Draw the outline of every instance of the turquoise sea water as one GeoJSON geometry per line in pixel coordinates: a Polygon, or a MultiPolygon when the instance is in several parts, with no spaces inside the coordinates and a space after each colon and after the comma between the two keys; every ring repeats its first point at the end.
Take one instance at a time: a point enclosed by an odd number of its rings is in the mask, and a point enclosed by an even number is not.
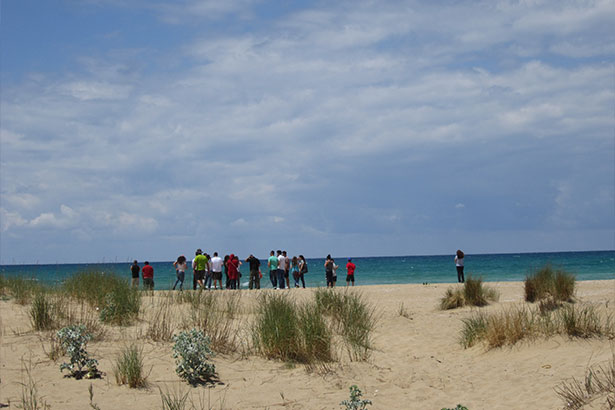
{"type": "MultiPolygon", "coordinates": [[[[528,273],[549,263],[555,268],[562,268],[574,274],[578,280],[615,279],[615,251],[592,251],[588,252],[571,252],[465,255],[465,275],[481,276],[485,281],[522,281],[528,273]]],[[[355,275],[357,285],[424,283],[447,283],[456,282],[457,278],[453,260],[455,255],[440,255],[436,256],[355,257],[352,258],[357,267],[355,275]]],[[[130,278],[129,263],[31,265],[0,265],[0,274],[7,276],[20,276],[37,280],[47,284],[59,283],[76,272],[93,269],[124,275],[130,278]]],[[[155,289],[170,289],[175,280],[175,272],[171,261],[151,263],[155,271],[155,289]]],[[[305,276],[308,287],[325,286],[324,259],[308,259],[309,273],[305,276]]],[[[335,257],[340,268],[338,272],[338,285],[345,285],[345,271],[346,257],[335,257]]],[[[263,276],[261,284],[263,288],[271,288],[266,269],[266,260],[261,260],[263,276]]],[[[240,268],[243,275],[241,280],[242,288],[247,288],[248,267],[246,263],[240,268]]],[[[185,287],[190,289],[192,281],[192,273],[187,271],[185,287]]]]}

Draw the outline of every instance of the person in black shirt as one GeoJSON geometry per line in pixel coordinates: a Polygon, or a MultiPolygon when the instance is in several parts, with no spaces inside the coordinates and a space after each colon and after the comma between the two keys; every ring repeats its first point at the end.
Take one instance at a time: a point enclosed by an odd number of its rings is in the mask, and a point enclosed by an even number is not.
{"type": "Polygon", "coordinates": [[[139,278],[140,268],[136,259],[134,261],[130,268],[131,270],[132,278],[131,282],[131,286],[134,287],[138,288],[139,286],[139,278]]]}
{"type": "Polygon", "coordinates": [[[249,264],[250,271],[249,284],[249,288],[250,290],[254,288],[260,289],[260,263],[259,259],[250,254],[250,256],[246,260],[249,264]]]}

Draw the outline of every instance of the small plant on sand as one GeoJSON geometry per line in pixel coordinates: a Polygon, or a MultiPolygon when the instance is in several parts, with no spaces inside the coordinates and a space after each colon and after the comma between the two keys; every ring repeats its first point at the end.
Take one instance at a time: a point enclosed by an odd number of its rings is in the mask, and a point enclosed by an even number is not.
{"type": "Polygon", "coordinates": [[[603,401],[605,405],[599,408],[604,408],[615,409],[615,353],[607,365],[598,365],[588,368],[585,375],[585,379],[581,381],[574,379],[565,382],[555,388],[556,392],[565,403],[565,409],[582,409],[587,403],[593,402],[592,408],[598,408],[596,401],[603,401]]]}
{"type": "Polygon", "coordinates": [[[441,298],[440,305],[440,310],[446,310],[459,308],[465,306],[465,301],[462,289],[458,288],[457,289],[447,288],[445,295],[441,298]]]}
{"type": "Polygon", "coordinates": [[[86,346],[88,342],[92,337],[85,326],[81,325],[73,325],[73,326],[62,328],[56,333],[62,347],[70,357],[70,363],[61,363],[60,368],[61,372],[66,369],[70,371],[70,376],[79,379],[83,377],[88,378],[94,378],[100,376],[97,367],[98,363],[96,359],[90,358],[86,350],[86,346]],[[85,372],[83,369],[87,369],[85,372]]]}
{"type": "Polygon", "coordinates": [[[51,408],[38,393],[38,387],[32,375],[34,369],[30,358],[27,363],[22,358],[22,377],[25,371],[25,377],[23,382],[21,383],[22,389],[20,402],[18,406],[25,410],[46,410],[51,408]]]}
{"type": "Polygon", "coordinates": [[[210,348],[210,339],[197,329],[192,329],[189,331],[183,331],[173,337],[175,343],[173,347],[173,355],[176,361],[176,373],[183,379],[193,384],[205,381],[215,375],[215,365],[209,361],[213,354],[210,348]]]}
{"type": "Polygon", "coordinates": [[[365,399],[361,399],[362,395],[362,391],[355,385],[353,385],[349,388],[350,392],[350,399],[340,402],[340,405],[345,407],[346,410],[366,410],[368,405],[372,405],[372,401],[365,399]]]}
{"type": "Polygon", "coordinates": [[[564,302],[573,300],[575,288],[575,279],[574,275],[563,270],[559,270],[555,271],[549,264],[527,276],[524,284],[525,300],[529,302],[534,302],[549,298],[557,302],[564,302]]]}
{"type": "Polygon", "coordinates": [[[454,408],[443,408],[440,410],[468,410],[468,408],[467,407],[460,404],[459,404],[454,408]]]}
{"type": "Polygon", "coordinates": [[[143,351],[133,344],[132,345],[124,347],[116,360],[114,371],[115,378],[118,385],[128,384],[130,388],[138,388],[147,386],[146,380],[147,376],[144,374],[143,363],[143,351]]]}
{"type": "Polygon", "coordinates": [[[127,282],[119,282],[105,297],[103,307],[100,312],[100,318],[102,322],[111,324],[122,325],[127,325],[133,322],[138,315],[140,309],[141,299],[141,295],[138,290],[129,286],[127,282]]]}

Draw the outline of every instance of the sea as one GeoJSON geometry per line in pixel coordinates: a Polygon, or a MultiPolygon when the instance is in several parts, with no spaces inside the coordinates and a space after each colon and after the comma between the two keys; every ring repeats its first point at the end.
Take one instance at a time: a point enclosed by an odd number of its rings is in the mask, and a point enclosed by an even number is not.
{"type": "MultiPolygon", "coordinates": [[[[555,269],[562,269],[573,274],[578,281],[615,279],[615,250],[601,251],[492,254],[465,254],[465,276],[480,277],[487,282],[512,281],[523,281],[527,275],[548,264],[555,269]]],[[[454,255],[423,256],[351,257],[357,268],[355,274],[356,285],[388,285],[420,283],[452,283],[458,281],[454,261],[454,255]]],[[[25,265],[0,265],[0,275],[7,277],[19,276],[50,285],[60,284],[67,278],[79,272],[95,270],[130,277],[130,262],[114,263],[45,264],[25,265]]],[[[171,261],[150,262],[154,269],[155,288],[161,290],[170,289],[175,281],[175,271],[171,261]]],[[[324,258],[307,258],[309,270],[305,277],[307,287],[326,287],[324,267],[324,258]]],[[[338,285],[345,285],[345,267],[348,257],[334,257],[338,266],[338,285]]],[[[261,259],[261,268],[263,275],[261,282],[261,288],[271,288],[265,259],[261,259]]],[[[245,263],[241,267],[242,277],[240,281],[242,288],[248,288],[249,266],[245,263]]],[[[185,288],[190,288],[192,284],[192,272],[186,272],[185,288]]]]}

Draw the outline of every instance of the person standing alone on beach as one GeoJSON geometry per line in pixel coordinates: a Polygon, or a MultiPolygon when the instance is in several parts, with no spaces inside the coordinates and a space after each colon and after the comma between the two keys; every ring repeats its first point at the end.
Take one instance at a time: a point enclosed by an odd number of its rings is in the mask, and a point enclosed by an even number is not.
{"type": "Polygon", "coordinates": [[[458,280],[459,283],[464,283],[464,254],[461,250],[457,250],[455,258],[455,263],[457,272],[458,280]]]}
{"type": "Polygon", "coordinates": [[[182,255],[177,258],[177,259],[173,264],[176,270],[176,275],[177,279],[172,289],[175,290],[178,283],[179,283],[179,290],[183,292],[183,285],[185,277],[185,271],[187,267],[186,260],[186,256],[182,255]]]}
{"type": "Polygon", "coordinates": [[[139,280],[140,268],[137,260],[134,260],[133,263],[130,268],[132,277],[131,282],[131,286],[137,288],[138,288],[139,284],[139,280]]]}
{"type": "Polygon", "coordinates": [[[148,261],[144,261],[144,266],[142,269],[143,281],[144,289],[147,290],[152,290],[153,292],[154,286],[154,270],[152,266],[151,265],[150,266],[148,261]]]}
{"type": "Polygon", "coordinates": [[[346,286],[349,286],[350,282],[352,282],[352,286],[354,286],[355,279],[354,278],[354,274],[356,267],[357,266],[353,263],[351,258],[348,258],[348,262],[346,266],[347,269],[346,286]]]}

